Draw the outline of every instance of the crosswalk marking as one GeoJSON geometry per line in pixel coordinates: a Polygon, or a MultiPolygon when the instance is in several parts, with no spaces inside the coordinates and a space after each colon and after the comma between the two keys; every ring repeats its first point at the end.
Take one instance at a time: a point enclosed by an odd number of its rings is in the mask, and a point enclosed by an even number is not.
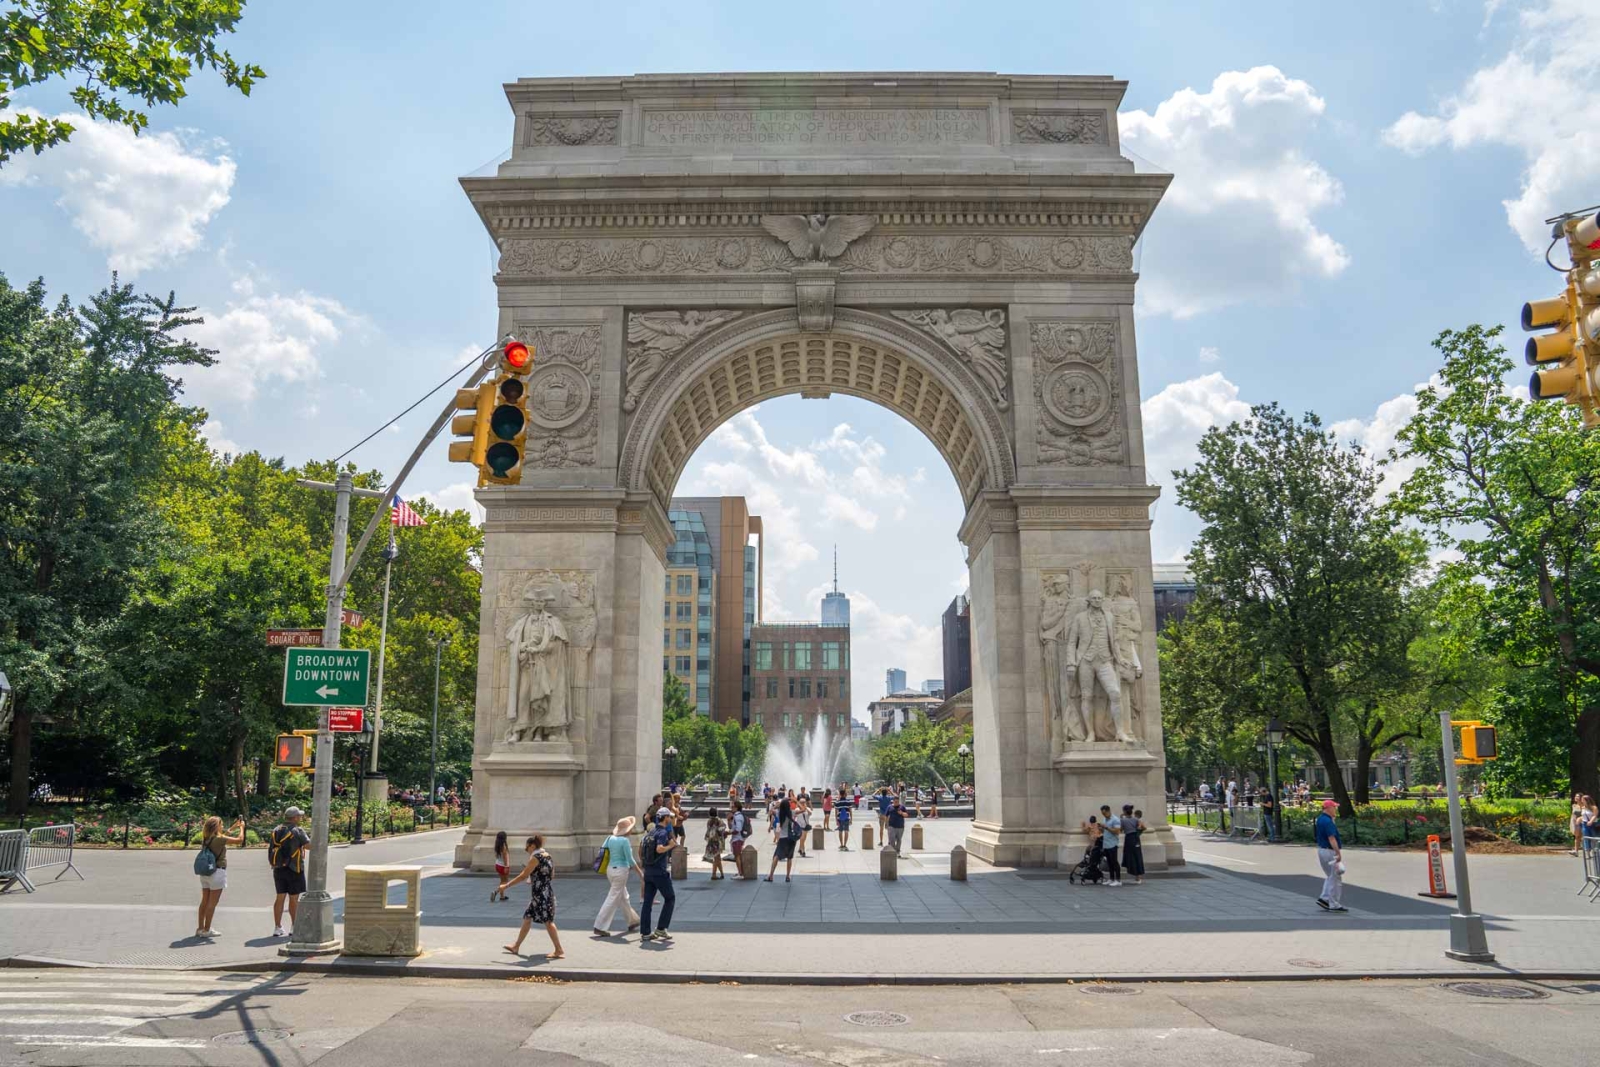
{"type": "Polygon", "coordinates": [[[226,980],[226,976],[117,972],[98,981],[82,970],[27,974],[7,974],[0,978],[0,1048],[64,1048],[195,1049],[211,1047],[208,1038],[145,1036],[126,1032],[213,1009],[226,998],[248,994],[274,982],[269,976],[252,976],[248,981],[226,980]],[[110,983],[118,987],[113,993],[105,990],[110,983]]]}

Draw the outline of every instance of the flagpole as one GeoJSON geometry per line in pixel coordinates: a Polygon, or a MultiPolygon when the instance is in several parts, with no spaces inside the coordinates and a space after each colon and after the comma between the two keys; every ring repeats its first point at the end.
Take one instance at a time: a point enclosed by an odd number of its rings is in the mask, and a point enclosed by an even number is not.
{"type": "Polygon", "coordinates": [[[383,553],[385,564],[385,574],[380,631],[380,645],[376,684],[376,697],[370,758],[370,772],[376,774],[378,770],[379,740],[382,724],[382,714],[387,622],[389,606],[392,565],[398,554],[393,519],[393,506],[391,502],[391,510],[388,544],[383,553]]]}

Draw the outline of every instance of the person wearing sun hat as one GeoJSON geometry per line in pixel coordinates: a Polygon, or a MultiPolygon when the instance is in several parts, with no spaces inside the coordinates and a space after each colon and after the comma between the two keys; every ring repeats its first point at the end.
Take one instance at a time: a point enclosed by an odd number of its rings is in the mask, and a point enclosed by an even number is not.
{"type": "Polygon", "coordinates": [[[1319,907],[1332,912],[1347,912],[1347,908],[1342,905],[1342,876],[1345,870],[1342,858],[1342,844],[1333,813],[1337,811],[1338,805],[1333,799],[1323,801],[1322,813],[1316,820],[1314,829],[1318,859],[1325,876],[1322,891],[1316,902],[1319,907]]]}
{"type": "Polygon", "coordinates": [[[607,838],[601,847],[607,854],[605,875],[609,884],[608,892],[594,923],[593,932],[600,937],[610,936],[609,926],[617,909],[621,907],[626,915],[629,933],[639,928],[641,917],[632,906],[628,892],[628,878],[631,870],[637,870],[643,881],[643,871],[636,859],[628,836],[636,822],[634,816],[624,816],[615,825],[613,835],[607,838]]]}

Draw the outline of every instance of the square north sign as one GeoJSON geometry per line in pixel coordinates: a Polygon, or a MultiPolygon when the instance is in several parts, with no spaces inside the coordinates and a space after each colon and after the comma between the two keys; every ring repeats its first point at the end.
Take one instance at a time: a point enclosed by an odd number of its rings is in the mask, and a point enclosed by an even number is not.
{"type": "Polygon", "coordinates": [[[282,704],[292,706],[349,706],[366,704],[371,652],[366,650],[290,647],[285,650],[285,667],[282,704]]]}

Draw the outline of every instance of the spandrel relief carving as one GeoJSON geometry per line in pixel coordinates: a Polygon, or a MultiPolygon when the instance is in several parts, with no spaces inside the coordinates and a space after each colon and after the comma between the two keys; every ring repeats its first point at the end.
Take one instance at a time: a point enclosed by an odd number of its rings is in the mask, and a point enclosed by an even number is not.
{"type": "Polygon", "coordinates": [[[1044,691],[1055,749],[1077,742],[1116,742],[1142,746],[1144,734],[1143,667],[1139,652],[1143,631],[1130,571],[1100,568],[1086,561],[1067,571],[1042,571],[1039,632],[1044,691]],[[1108,596],[1101,587],[1109,580],[1112,593],[1108,596]]]}
{"type": "Polygon", "coordinates": [[[739,317],[742,312],[731,310],[690,310],[680,311],[635,312],[628,315],[626,363],[627,387],[622,407],[627,413],[635,410],[639,399],[671,358],[707,331],[739,317]]]}
{"type": "Polygon", "coordinates": [[[891,311],[893,316],[917,325],[940,339],[967,363],[982,382],[1000,410],[1008,409],[1005,312],[1001,310],[954,309],[935,309],[923,311],[891,311]]]}

